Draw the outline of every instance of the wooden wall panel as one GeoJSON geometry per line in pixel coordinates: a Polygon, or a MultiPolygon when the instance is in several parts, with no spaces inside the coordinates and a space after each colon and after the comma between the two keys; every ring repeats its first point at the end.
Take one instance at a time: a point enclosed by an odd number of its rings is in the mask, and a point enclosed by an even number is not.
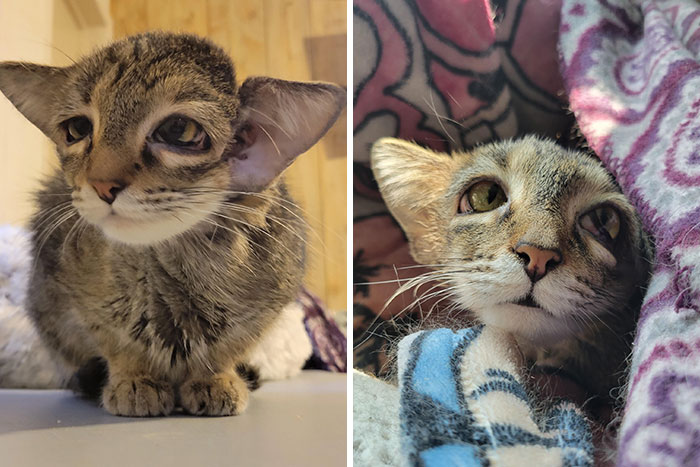
{"type": "MultiPolygon", "coordinates": [[[[328,36],[346,36],[346,0],[184,0],[111,0],[111,8],[115,39],[143,31],[157,29],[187,32],[207,36],[230,53],[236,66],[239,82],[252,75],[267,75],[290,80],[329,80],[340,75],[345,86],[346,49],[343,41],[333,40],[323,41],[328,36]],[[313,67],[313,59],[331,64],[336,76],[327,76],[322,67],[313,67]],[[329,47],[310,47],[312,39],[315,43],[333,44],[334,50],[329,47]],[[323,57],[310,57],[311,52],[323,54],[323,57]]],[[[346,308],[346,205],[346,154],[345,139],[337,137],[338,131],[344,136],[345,120],[339,123],[335,136],[320,143],[303,155],[290,167],[285,175],[295,198],[303,208],[312,229],[309,246],[309,267],[306,278],[306,285],[333,309],[340,310],[346,308]]]]}

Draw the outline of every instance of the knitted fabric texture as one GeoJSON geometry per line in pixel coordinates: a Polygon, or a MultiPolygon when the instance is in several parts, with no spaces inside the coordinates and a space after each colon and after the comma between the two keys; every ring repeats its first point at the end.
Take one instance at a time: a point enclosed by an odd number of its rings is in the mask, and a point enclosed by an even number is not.
{"type": "Polygon", "coordinates": [[[623,190],[641,214],[646,228],[656,239],[656,258],[653,275],[641,312],[633,353],[619,447],[618,465],[698,465],[700,458],[700,247],[700,4],[692,0],[646,1],[580,1],[565,0],[563,4],[560,43],[563,61],[563,73],[573,111],[588,142],[616,177],[623,190]]]}

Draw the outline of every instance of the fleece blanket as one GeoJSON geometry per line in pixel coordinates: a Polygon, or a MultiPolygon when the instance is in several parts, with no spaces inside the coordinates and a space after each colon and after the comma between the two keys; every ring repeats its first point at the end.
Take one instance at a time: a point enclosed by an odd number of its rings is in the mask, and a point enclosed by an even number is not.
{"type": "MultiPolygon", "coordinates": [[[[700,330],[700,274],[696,267],[700,262],[700,63],[700,4],[692,0],[497,1],[355,0],[355,297],[355,363],[366,371],[381,375],[385,369],[387,343],[423,321],[425,309],[440,315],[439,305],[407,294],[383,309],[383,304],[400,282],[424,270],[411,263],[403,235],[382,204],[367,167],[369,145],[381,135],[412,139],[440,150],[464,148],[476,143],[534,132],[567,140],[571,118],[565,109],[570,106],[588,143],[615,176],[642,216],[645,228],[656,237],[657,257],[638,326],[631,362],[615,462],[619,465],[697,465],[700,461],[700,330]]],[[[465,465],[509,465],[492,445],[480,444],[481,428],[502,424],[496,409],[517,415],[509,424],[531,429],[515,430],[514,452],[521,465],[591,465],[592,437],[554,421],[560,432],[576,440],[576,462],[563,450],[549,449],[546,463],[526,440],[551,436],[550,426],[531,407],[557,412],[552,398],[504,398],[476,418],[468,397],[455,406],[463,423],[440,429],[438,413],[450,417],[439,397],[415,412],[415,399],[405,399],[407,364],[425,354],[437,357],[458,338],[442,330],[437,347],[417,348],[414,356],[402,343],[398,359],[402,401],[399,413],[405,464],[420,465],[436,453],[462,452],[457,458],[475,460],[465,465]]],[[[432,379],[448,386],[470,374],[474,381],[490,382],[486,369],[505,370],[499,384],[523,384],[505,353],[473,352],[473,359],[464,359],[458,373],[433,374],[432,379]],[[479,359],[489,355],[489,366],[479,359]]],[[[566,406],[579,422],[587,423],[574,406],[566,406]]],[[[469,346],[474,351],[487,342],[477,337],[469,346]]]]}
{"type": "Polygon", "coordinates": [[[590,145],[615,175],[625,193],[641,213],[646,228],[656,239],[657,257],[652,278],[641,313],[631,363],[628,390],[621,428],[618,462],[621,466],[652,465],[700,465],[700,3],[692,0],[584,1],[564,0],[560,39],[564,78],[572,108],[590,145]]]}
{"type": "Polygon", "coordinates": [[[513,467],[525,465],[550,466],[558,465],[579,466],[593,465],[592,435],[587,420],[579,408],[567,401],[558,401],[536,411],[536,403],[528,394],[520,372],[523,362],[511,337],[503,332],[478,326],[454,332],[446,329],[418,332],[402,340],[399,348],[400,410],[403,461],[405,465],[422,465],[427,467],[496,465],[513,467]]]}
{"type": "Polygon", "coordinates": [[[549,465],[589,466],[594,464],[593,437],[588,420],[580,407],[569,401],[560,399],[542,406],[521,374],[523,359],[512,336],[495,329],[479,326],[458,331],[443,329],[421,331],[404,338],[399,345],[398,362],[399,387],[358,371],[353,373],[353,452],[354,466],[397,466],[401,465],[442,466],[498,466],[549,465]]]}

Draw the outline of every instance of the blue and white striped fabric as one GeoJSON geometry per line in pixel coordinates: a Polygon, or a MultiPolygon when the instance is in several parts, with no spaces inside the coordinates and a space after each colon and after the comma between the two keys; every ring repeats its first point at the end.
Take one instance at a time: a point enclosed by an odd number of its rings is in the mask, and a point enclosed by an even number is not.
{"type": "Polygon", "coordinates": [[[533,465],[593,466],[593,444],[588,422],[579,409],[569,402],[557,402],[535,416],[532,403],[519,375],[522,359],[511,338],[505,333],[480,326],[456,331],[441,329],[419,332],[402,339],[399,348],[399,370],[400,410],[403,460],[405,465],[438,466],[513,466],[533,465]]]}

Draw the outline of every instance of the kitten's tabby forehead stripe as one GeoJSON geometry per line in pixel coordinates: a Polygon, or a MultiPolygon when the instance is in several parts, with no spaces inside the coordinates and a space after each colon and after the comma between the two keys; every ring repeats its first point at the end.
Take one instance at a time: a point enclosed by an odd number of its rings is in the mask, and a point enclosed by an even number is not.
{"type": "Polygon", "coordinates": [[[127,39],[132,45],[133,43],[132,56],[135,61],[139,61],[141,58],[141,47],[140,42],[141,38],[138,36],[132,36],[127,39]]]}
{"type": "Polygon", "coordinates": [[[123,76],[128,64],[124,63],[125,62],[120,62],[118,65],[115,75],[112,81],[111,86],[114,87],[118,86],[119,82],[123,76]]]}
{"type": "Polygon", "coordinates": [[[195,73],[207,78],[212,87],[219,92],[233,96],[236,91],[234,68],[228,56],[219,48],[207,40],[194,36],[159,33],[147,33],[122,40],[111,45],[92,57],[80,62],[76,66],[81,72],[80,85],[89,95],[100,78],[116,69],[112,84],[117,85],[128,68],[130,76],[129,84],[140,84],[150,89],[160,81],[178,72],[195,73]]]}
{"type": "Polygon", "coordinates": [[[501,149],[496,146],[489,145],[483,149],[487,151],[488,161],[496,164],[500,167],[504,169],[506,168],[511,155],[509,151],[505,151],[501,149]]]}
{"type": "Polygon", "coordinates": [[[117,42],[71,67],[76,76],[75,86],[83,103],[96,105],[99,114],[103,116],[102,137],[106,144],[117,144],[127,136],[125,132],[131,122],[142,121],[152,108],[153,90],[160,85],[166,85],[170,94],[162,96],[173,103],[197,101],[218,102],[224,106],[224,112],[232,118],[236,115],[238,102],[234,68],[228,56],[220,48],[205,40],[192,36],[157,33],[149,33],[117,42]]]}

